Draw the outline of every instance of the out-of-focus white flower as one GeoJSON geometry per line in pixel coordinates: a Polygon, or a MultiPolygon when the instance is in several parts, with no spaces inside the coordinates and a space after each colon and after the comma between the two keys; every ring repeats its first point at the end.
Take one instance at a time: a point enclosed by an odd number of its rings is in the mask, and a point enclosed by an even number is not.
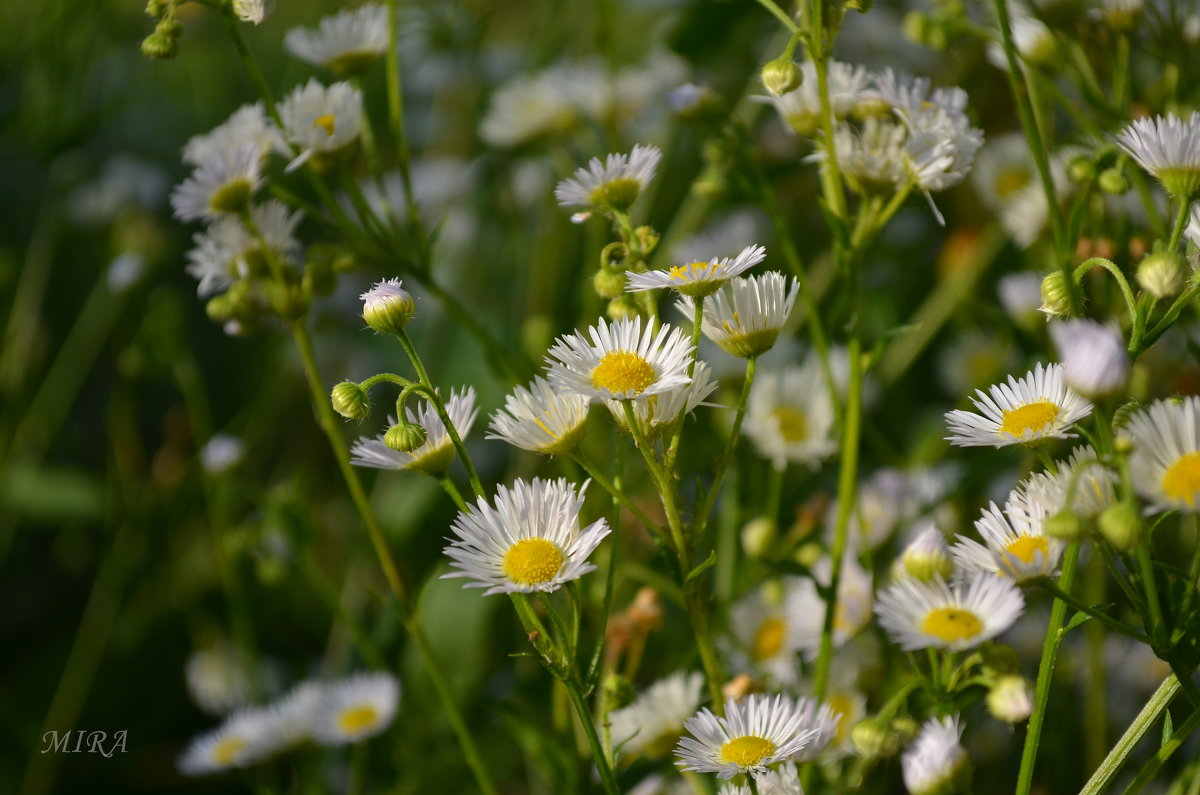
{"type": "Polygon", "coordinates": [[[657,147],[636,145],[630,154],[609,154],[603,163],[599,158],[592,158],[587,167],[576,170],[574,177],[561,181],[555,189],[555,196],[560,206],[585,208],[585,210],[613,210],[624,212],[631,206],[654,176],[662,152],[657,147]]]}
{"type": "Polygon", "coordinates": [[[286,141],[297,149],[297,156],[287,165],[287,170],[294,170],[311,158],[329,155],[355,142],[361,130],[363,109],[361,92],[348,82],[338,82],[326,87],[314,78],[305,85],[297,88],[280,103],[279,112],[286,141]]]}
{"type": "Polygon", "coordinates": [[[243,440],[238,437],[228,434],[215,434],[200,451],[200,458],[202,465],[207,473],[213,476],[221,475],[236,466],[243,458],[245,447],[243,440]]]}
{"type": "Polygon", "coordinates": [[[388,12],[386,7],[375,3],[368,3],[356,8],[343,10],[336,14],[322,19],[316,29],[295,28],[287,32],[283,46],[293,55],[316,66],[324,66],[340,76],[362,73],[385,53],[389,42],[388,12]]]}
{"type": "Polygon", "coordinates": [[[1130,465],[1135,490],[1150,503],[1150,509],[1155,512],[1174,510],[1194,514],[1200,511],[1200,398],[1193,396],[1180,401],[1159,401],[1132,416],[1126,429],[1134,444],[1130,465]]]}
{"type": "Polygon", "coordinates": [[[1173,115],[1137,119],[1116,136],[1119,145],[1160,182],[1167,191],[1180,200],[1191,200],[1200,196],[1200,112],[1194,112],[1185,120],[1173,115]]]}
{"type": "Polygon", "coordinates": [[[204,231],[193,236],[194,247],[187,252],[187,273],[199,281],[197,292],[202,298],[225,291],[236,279],[269,272],[267,258],[274,257],[280,262],[294,264],[299,254],[300,244],[294,232],[302,216],[300,211],[292,212],[283,202],[273,199],[262,204],[250,206],[250,216],[262,237],[252,234],[238,218],[226,216],[209,225],[204,231]],[[264,241],[269,250],[263,251],[264,241]]]}
{"type": "Polygon", "coordinates": [[[319,701],[313,706],[311,735],[316,742],[323,745],[340,745],[354,743],[380,734],[390,726],[394,718],[400,694],[400,685],[394,676],[385,672],[367,673],[322,685],[319,701]]]}
{"type": "Polygon", "coordinates": [[[248,208],[251,198],[264,182],[262,175],[262,158],[257,146],[251,143],[244,143],[231,150],[212,154],[197,167],[189,178],[175,188],[171,196],[171,204],[175,216],[183,221],[205,220],[212,221],[227,215],[234,215],[248,208]]]}
{"type": "Polygon", "coordinates": [[[968,764],[967,753],[960,743],[962,730],[957,716],[940,719],[930,719],[924,723],[920,733],[903,753],[901,760],[905,786],[912,795],[934,795],[938,793],[951,791],[952,783],[965,772],[968,764]]]}
{"type": "Polygon", "coordinates": [[[256,25],[261,24],[274,8],[274,0],[232,0],[232,9],[236,17],[243,21],[252,23],[256,25]]]}
{"type": "Polygon", "coordinates": [[[1122,336],[1116,329],[1088,319],[1071,319],[1051,324],[1050,333],[1062,361],[1064,382],[1078,393],[1093,400],[1114,395],[1123,391],[1129,376],[1130,364],[1122,336]]]}
{"type": "MultiPolygon", "coordinates": [[[[803,81],[797,89],[779,97],[771,96],[760,97],[761,101],[772,103],[788,126],[799,135],[811,135],[820,125],[821,104],[815,68],[809,60],[800,65],[803,81]]],[[[836,119],[847,119],[860,103],[874,98],[868,87],[871,75],[863,66],[830,61],[828,65],[828,83],[831,108],[836,119]]]]}
{"type": "Polygon", "coordinates": [[[700,708],[704,683],[704,674],[677,672],[655,683],[638,695],[630,705],[610,713],[612,745],[624,755],[658,757],[668,754],[684,731],[684,722],[700,708]]]}
{"type": "Polygon", "coordinates": [[[788,462],[802,463],[815,468],[821,460],[833,454],[838,447],[833,432],[833,410],[829,390],[816,357],[810,355],[801,367],[794,366],[781,370],[760,369],[752,387],[742,431],[751,439],[760,455],[771,460],[776,468],[785,468],[788,462]]]}

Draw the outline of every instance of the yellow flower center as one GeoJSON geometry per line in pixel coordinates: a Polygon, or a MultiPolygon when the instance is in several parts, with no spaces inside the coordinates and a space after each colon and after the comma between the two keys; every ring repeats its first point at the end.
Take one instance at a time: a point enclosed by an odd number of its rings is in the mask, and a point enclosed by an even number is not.
{"type": "Polygon", "coordinates": [[[762,660],[771,658],[778,654],[783,647],[786,630],[786,624],[781,618],[771,617],[763,621],[756,632],[753,645],[753,651],[755,659],[762,660]]]}
{"type": "Polygon", "coordinates": [[[656,376],[653,366],[638,354],[622,350],[607,352],[590,375],[594,387],[606,390],[614,394],[638,395],[655,382],[656,376]]]}
{"type": "Polygon", "coordinates": [[[685,265],[675,266],[669,269],[668,273],[669,277],[673,280],[685,281],[695,279],[702,270],[707,267],[708,263],[699,261],[685,265]]]}
{"type": "Polygon", "coordinates": [[[1026,564],[1033,563],[1036,555],[1040,552],[1045,560],[1049,557],[1049,551],[1048,542],[1044,536],[1022,535],[1006,545],[1006,552],[1026,564]]]}
{"type": "Polygon", "coordinates": [[[1162,478],[1162,488],[1167,495],[1174,500],[1186,502],[1190,506],[1195,507],[1197,495],[1200,490],[1200,452],[1191,452],[1183,455],[1167,469],[1162,478]]]}
{"type": "Polygon", "coordinates": [[[1050,427],[1060,412],[1060,408],[1053,402],[1046,400],[1039,400],[1004,412],[999,431],[1020,438],[1031,432],[1040,432],[1050,427]]]}
{"type": "Polygon", "coordinates": [[[840,743],[845,735],[849,719],[853,710],[853,705],[850,699],[846,695],[834,693],[828,696],[826,703],[837,716],[837,725],[833,742],[835,744],[840,743]]]}
{"type": "Polygon", "coordinates": [[[227,766],[232,764],[236,755],[242,750],[247,747],[248,743],[244,738],[234,736],[222,740],[215,745],[212,751],[212,757],[220,765],[227,766]]]}
{"type": "Polygon", "coordinates": [[[1000,172],[995,183],[995,191],[998,197],[1002,199],[1007,198],[1021,189],[1030,182],[1030,176],[1027,170],[1018,168],[1011,168],[1000,172]]]}
{"type": "Polygon", "coordinates": [[[337,722],[338,727],[344,734],[355,734],[373,726],[379,721],[379,714],[372,706],[364,705],[344,710],[338,715],[337,722]]]}
{"type": "Polygon", "coordinates": [[[756,765],[762,760],[775,752],[775,746],[771,741],[754,736],[744,736],[725,742],[721,749],[720,756],[722,762],[735,764],[741,767],[748,767],[756,765]]]}
{"type": "Polygon", "coordinates": [[[504,571],[510,580],[520,585],[535,585],[547,582],[554,578],[564,563],[565,557],[559,548],[551,541],[541,538],[526,538],[515,543],[506,553],[503,560],[504,571]]]}
{"type": "Polygon", "coordinates": [[[778,406],[771,411],[778,424],[779,432],[786,442],[793,443],[799,443],[805,441],[807,434],[807,419],[803,411],[789,406],[778,406]]]}
{"type": "Polygon", "coordinates": [[[313,128],[320,128],[324,130],[328,136],[333,137],[335,128],[335,116],[331,113],[327,113],[315,118],[313,124],[313,128]]]}
{"type": "Polygon", "coordinates": [[[933,610],[927,615],[922,623],[922,629],[925,633],[935,636],[948,644],[973,638],[980,634],[983,630],[983,624],[976,615],[968,611],[955,608],[938,608],[933,610]]]}

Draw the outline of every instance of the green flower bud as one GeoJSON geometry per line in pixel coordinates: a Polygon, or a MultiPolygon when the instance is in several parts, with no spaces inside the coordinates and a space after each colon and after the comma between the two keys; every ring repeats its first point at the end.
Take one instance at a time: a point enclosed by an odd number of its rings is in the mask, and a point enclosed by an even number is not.
{"type": "Polygon", "coordinates": [[[1009,675],[999,678],[989,691],[986,700],[987,706],[992,715],[1003,722],[1013,724],[1026,720],[1032,711],[1033,689],[1028,681],[1024,677],[1017,675],[1009,675]]]}
{"type": "Polygon", "coordinates": [[[892,720],[891,727],[899,738],[902,744],[906,744],[914,738],[920,733],[921,726],[917,721],[908,716],[900,716],[892,720]]]}
{"type": "Polygon", "coordinates": [[[797,89],[803,83],[803,75],[801,70],[791,58],[781,56],[767,63],[761,71],[761,80],[768,91],[775,96],[783,96],[797,89]]]}
{"type": "Polygon", "coordinates": [[[369,291],[360,296],[364,303],[363,316],[368,325],[377,332],[398,335],[413,317],[415,306],[412,296],[401,288],[401,279],[392,279],[379,282],[369,291]]]}
{"type": "Polygon", "coordinates": [[[167,60],[175,57],[178,51],[177,38],[172,36],[161,33],[157,29],[152,33],[141,42],[141,52],[148,57],[159,60],[167,60]]]}
{"type": "Polygon", "coordinates": [[[1083,183],[1096,177],[1097,171],[1096,165],[1091,155],[1081,154],[1072,159],[1069,164],[1067,169],[1069,178],[1074,182],[1079,183],[1083,183]]]}
{"type": "Polygon", "coordinates": [[[1042,304],[1041,311],[1051,316],[1066,317],[1070,315],[1070,308],[1069,293],[1065,275],[1060,271],[1056,271],[1045,276],[1041,286],[1042,304]]]}
{"type": "Polygon", "coordinates": [[[615,299],[624,295],[626,286],[626,273],[623,269],[615,268],[611,267],[602,267],[598,270],[593,278],[593,286],[596,292],[600,297],[608,299],[615,299]]]}
{"type": "Polygon", "coordinates": [[[1045,534],[1049,537],[1058,539],[1067,542],[1075,541],[1081,538],[1083,534],[1083,525],[1079,517],[1069,510],[1064,510],[1047,518],[1044,522],[1043,527],[1045,534]]]}
{"type": "Polygon", "coordinates": [[[1098,524],[1100,533],[1117,549],[1121,551],[1128,551],[1137,545],[1140,539],[1141,523],[1141,518],[1135,504],[1129,501],[1123,501],[1115,504],[1106,509],[1099,517],[1098,524]]]}
{"type": "Polygon", "coordinates": [[[741,530],[741,541],[743,549],[748,557],[757,558],[764,556],[771,546],[777,535],[777,526],[775,521],[766,517],[757,517],[746,524],[741,530]]]}
{"type": "Polygon", "coordinates": [[[606,313],[609,318],[613,320],[633,319],[638,316],[639,312],[635,302],[629,295],[623,295],[622,296],[612,299],[607,306],[606,313]]]}
{"type": "Polygon", "coordinates": [[[859,722],[851,729],[850,736],[851,743],[861,757],[868,760],[885,758],[896,754],[900,747],[900,739],[891,727],[883,724],[875,718],[869,718],[859,722]]]}
{"type": "Polygon", "coordinates": [[[345,381],[338,384],[332,389],[330,397],[332,406],[337,413],[348,419],[361,421],[370,415],[371,407],[367,392],[357,383],[350,381],[345,381]]]}
{"type": "Polygon", "coordinates": [[[1103,170],[1099,175],[1098,180],[1099,187],[1105,192],[1114,195],[1122,195],[1130,189],[1130,182],[1121,169],[1114,167],[1103,170]]]}
{"type": "Polygon", "coordinates": [[[418,424],[408,422],[391,426],[384,435],[384,442],[387,447],[398,452],[410,452],[424,445],[427,439],[427,433],[424,427],[418,424]]]}
{"type": "Polygon", "coordinates": [[[1168,298],[1177,294],[1183,289],[1186,278],[1187,265],[1184,259],[1175,252],[1157,252],[1149,255],[1139,264],[1136,275],[1138,283],[1147,293],[1156,299],[1168,298]]]}

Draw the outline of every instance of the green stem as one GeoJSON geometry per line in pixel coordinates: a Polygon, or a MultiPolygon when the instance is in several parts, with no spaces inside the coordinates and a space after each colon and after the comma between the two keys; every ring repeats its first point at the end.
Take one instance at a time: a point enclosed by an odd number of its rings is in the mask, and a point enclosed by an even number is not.
{"type": "MultiPolygon", "coordinates": [[[[1128,282],[1124,275],[1116,264],[1104,257],[1093,257],[1076,266],[1073,272],[1073,279],[1077,284],[1085,273],[1095,267],[1101,267],[1112,275],[1117,282],[1125,301],[1130,316],[1131,322],[1136,323],[1139,315],[1137,308],[1137,302],[1128,282]]],[[[1133,344],[1131,340],[1130,349],[1133,350],[1133,344]]]]}
{"type": "MultiPolygon", "coordinates": [[[[1028,724],[1016,789],[1017,795],[1029,795],[1042,730],[1046,712],[1058,649],[1063,635],[1062,627],[1067,607],[1067,602],[1057,599],[1053,603],[1047,628],[1035,691],[1035,700],[1028,724]]],[[[1062,570],[1059,580],[1059,586],[1065,593],[1069,593],[1074,580],[1079,553],[1079,543],[1075,542],[1069,545],[1063,559],[1062,570]]]]}
{"type": "Polygon", "coordinates": [[[1196,709],[1171,735],[1162,745],[1126,789],[1125,793],[1129,795],[1136,793],[1157,774],[1162,765],[1177,751],[1187,738],[1200,724],[1200,709],[1196,709]]]}
{"type": "Polygon", "coordinates": [[[609,480],[599,470],[581,450],[577,449],[571,453],[571,458],[582,467],[589,477],[609,493],[617,503],[628,510],[652,532],[660,536],[664,535],[664,529],[653,520],[625,494],[620,484],[609,480]]]}
{"type": "MultiPolygon", "coordinates": [[[[693,299],[694,309],[693,326],[691,338],[691,353],[688,365],[688,378],[694,377],[696,363],[698,356],[698,346],[702,331],[704,297],[700,296],[693,299]]],[[[675,425],[665,458],[667,467],[673,467],[681,438],[686,417],[686,412],[681,412],[679,417],[675,421],[675,425]]]]}
{"type": "Polygon", "coordinates": [[[363,660],[374,670],[385,670],[387,666],[381,653],[363,630],[359,623],[346,608],[338,592],[329,581],[309,550],[305,550],[299,556],[300,569],[318,594],[326,603],[336,619],[342,623],[363,660]]]}
{"type": "MultiPolygon", "coordinates": [[[[757,0],[757,2],[780,21],[793,35],[793,41],[797,35],[803,32],[798,24],[772,0],[757,0]]],[[[790,44],[793,51],[795,44],[790,44]]]]}
{"type": "Polygon", "coordinates": [[[234,15],[231,4],[222,4],[222,16],[233,41],[235,49],[251,81],[262,98],[267,112],[279,127],[283,127],[272,91],[262,71],[250,51],[237,19],[234,15]]]}
{"type": "Polygon", "coordinates": [[[1150,634],[1152,638],[1162,638],[1167,630],[1163,622],[1163,615],[1160,603],[1149,547],[1150,539],[1144,538],[1136,545],[1135,556],[1137,560],[1146,599],[1150,634]]]}
{"type": "Polygon", "coordinates": [[[1099,795],[1107,790],[1109,785],[1119,772],[1129,755],[1138,747],[1148,731],[1155,725],[1166,710],[1179,689],[1178,679],[1172,674],[1167,677],[1151,697],[1084,786],[1078,795],[1099,795]]]}
{"type": "Polygon", "coordinates": [[[1143,643],[1149,643],[1148,637],[1133,627],[1098,610],[1088,605],[1061,589],[1052,581],[1048,579],[1040,579],[1031,583],[1051,594],[1056,599],[1063,601],[1076,610],[1084,613],[1112,629],[1131,638],[1143,643]]]}
{"type": "Polygon", "coordinates": [[[1182,200],[1178,212],[1168,245],[1167,251],[1172,252],[1177,251],[1182,239],[1183,234],[1188,224],[1190,216],[1191,200],[1182,200]]]}
{"type": "Polygon", "coordinates": [[[567,677],[563,680],[584,730],[591,748],[594,762],[599,772],[602,784],[607,795],[620,795],[620,789],[614,772],[608,760],[608,756],[596,730],[595,720],[585,702],[578,683],[572,677],[567,677]]]}
{"type": "Polygon", "coordinates": [[[695,535],[700,536],[705,530],[710,513],[717,497],[725,474],[731,463],[741,437],[741,430],[754,380],[757,366],[757,358],[748,358],[743,386],[729,440],[715,471],[713,482],[706,494],[700,508],[696,512],[694,520],[696,528],[695,535]]]}
{"type": "Polygon", "coordinates": [[[418,208],[413,190],[410,165],[411,155],[403,124],[404,110],[398,55],[397,37],[398,27],[396,0],[387,0],[387,9],[389,32],[389,43],[386,58],[386,71],[389,125],[396,142],[399,168],[405,196],[408,219],[413,228],[413,238],[416,243],[420,271],[428,272],[430,265],[428,242],[423,231],[418,208]]]}
{"type": "Polygon", "coordinates": [[[463,498],[460,492],[451,479],[448,476],[444,475],[438,479],[444,490],[461,512],[465,512],[469,511],[469,507],[463,498]]]}

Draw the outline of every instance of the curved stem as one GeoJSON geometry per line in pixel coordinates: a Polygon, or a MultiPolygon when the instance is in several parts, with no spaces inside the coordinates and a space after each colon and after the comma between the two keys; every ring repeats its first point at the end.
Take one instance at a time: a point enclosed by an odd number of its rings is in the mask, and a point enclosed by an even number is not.
{"type": "MultiPolygon", "coordinates": [[[[798,24],[772,0],[757,0],[757,2],[780,21],[793,35],[793,39],[802,32],[798,24]]],[[[794,44],[790,45],[794,50],[794,44]]]]}

